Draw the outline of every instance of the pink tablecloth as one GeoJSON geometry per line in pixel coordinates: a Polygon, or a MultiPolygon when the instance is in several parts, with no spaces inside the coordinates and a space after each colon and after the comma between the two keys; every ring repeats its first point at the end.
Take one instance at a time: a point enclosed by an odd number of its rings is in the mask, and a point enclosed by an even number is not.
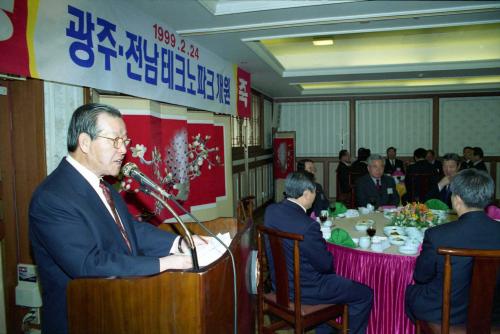
{"type": "Polygon", "coordinates": [[[334,255],[336,274],[365,284],[372,288],[374,293],[374,303],[369,322],[367,334],[409,334],[414,333],[414,326],[405,314],[404,307],[404,295],[407,285],[412,284],[412,277],[417,257],[377,253],[353,249],[327,243],[329,251],[334,255]]]}

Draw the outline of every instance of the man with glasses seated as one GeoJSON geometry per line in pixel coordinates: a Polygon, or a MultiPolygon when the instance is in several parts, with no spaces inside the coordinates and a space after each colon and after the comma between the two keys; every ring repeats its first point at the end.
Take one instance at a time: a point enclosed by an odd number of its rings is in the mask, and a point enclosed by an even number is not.
{"type": "Polygon", "coordinates": [[[67,143],[68,154],[59,165],[38,187],[32,197],[29,211],[31,243],[43,290],[42,329],[43,333],[67,333],[66,288],[70,280],[83,277],[138,276],[155,274],[168,269],[186,269],[192,267],[191,256],[170,255],[172,249],[184,249],[185,245],[179,245],[179,237],[161,230],[147,223],[140,223],[134,220],[121,196],[101,178],[107,175],[118,176],[130,141],[121,113],[115,108],[100,104],[88,104],[75,109],[69,126],[67,143]]]}
{"type": "MultiPolygon", "coordinates": [[[[335,274],[334,261],[331,253],[327,250],[325,241],[320,230],[320,225],[311,219],[305,212],[312,206],[316,196],[315,184],[308,175],[300,172],[289,173],[285,181],[285,191],[288,197],[281,202],[270,205],[265,211],[264,224],[267,227],[289,233],[304,235],[304,240],[299,243],[300,257],[300,277],[301,299],[302,303],[311,305],[318,304],[348,304],[349,322],[349,333],[356,334],[364,334],[366,330],[372,305],[373,293],[371,289],[365,285],[342,277],[335,274]]],[[[327,324],[322,324],[316,328],[316,334],[331,333],[333,329],[327,324]]],[[[285,254],[288,263],[293,263],[293,247],[286,243],[285,254]]],[[[276,277],[274,269],[272,256],[268,256],[271,276],[274,283],[276,277]]],[[[289,266],[288,277],[293,278],[293,266],[289,266]]],[[[266,242],[266,253],[270,254],[270,246],[266,242]]],[[[294,293],[292,288],[289,293],[292,301],[294,293]]],[[[293,281],[289,285],[293,287],[293,281]]]]}

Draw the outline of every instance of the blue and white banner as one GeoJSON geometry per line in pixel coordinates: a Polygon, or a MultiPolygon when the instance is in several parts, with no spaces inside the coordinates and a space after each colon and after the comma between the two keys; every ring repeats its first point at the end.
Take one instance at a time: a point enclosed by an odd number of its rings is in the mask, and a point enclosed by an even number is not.
{"type": "Polygon", "coordinates": [[[30,75],[41,79],[112,91],[164,102],[226,114],[236,115],[237,96],[236,67],[188,39],[181,37],[164,22],[159,21],[128,5],[126,1],[112,0],[101,1],[95,0],[38,0],[38,8],[29,4],[28,29],[28,47],[30,54],[30,75]]]}

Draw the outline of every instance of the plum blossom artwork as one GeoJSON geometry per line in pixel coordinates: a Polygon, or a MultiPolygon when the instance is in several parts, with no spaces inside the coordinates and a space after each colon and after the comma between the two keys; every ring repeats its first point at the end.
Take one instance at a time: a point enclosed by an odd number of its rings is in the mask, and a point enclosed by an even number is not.
{"type": "Polygon", "coordinates": [[[295,162],[294,138],[274,138],[273,148],[274,150],[274,174],[276,179],[285,178],[289,173],[293,171],[295,162]]]}
{"type": "MultiPolygon", "coordinates": [[[[187,129],[183,128],[176,131],[168,144],[164,147],[161,153],[161,147],[154,145],[152,148],[150,158],[147,158],[148,146],[141,144],[137,144],[131,148],[132,157],[138,158],[141,164],[151,166],[157,183],[173,195],[175,199],[182,201],[187,201],[190,191],[190,181],[202,175],[202,167],[206,165],[209,170],[221,163],[221,159],[219,153],[219,147],[210,147],[209,142],[211,138],[209,135],[202,135],[199,133],[188,140],[188,134],[187,129]]],[[[131,179],[122,180],[121,188],[126,191],[131,191],[131,179]]],[[[161,212],[162,207],[158,200],[155,204],[155,213],[161,212]]]]}

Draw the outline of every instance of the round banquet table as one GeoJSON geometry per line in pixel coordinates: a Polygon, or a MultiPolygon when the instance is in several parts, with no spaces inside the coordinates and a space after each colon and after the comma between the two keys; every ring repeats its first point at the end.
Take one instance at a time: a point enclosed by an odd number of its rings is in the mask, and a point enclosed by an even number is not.
{"type": "MultiPolygon", "coordinates": [[[[413,282],[412,278],[417,256],[399,254],[396,246],[392,246],[382,253],[375,252],[368,250],[354,249],[333,244],[327,243],[328,250],[333,254],[336,273],[341,276],[363,283],[372,288],[374,293],[374,301],[369,321],[367,334],[405,334],[414,333],[414,325],[406,315],[404,305],[404,298],[406,287],[413,282]]],[[[383,236],[383,228],[388,222],[380,212],[353,218],[344,218],[335,220],[336,227],[344,228],[353,237],[364,236],[367,232],[359,232],[354,229],[355,223],[361,219],[372,219],[376,222],[377,230],[377,235],[383,236]]]]}

